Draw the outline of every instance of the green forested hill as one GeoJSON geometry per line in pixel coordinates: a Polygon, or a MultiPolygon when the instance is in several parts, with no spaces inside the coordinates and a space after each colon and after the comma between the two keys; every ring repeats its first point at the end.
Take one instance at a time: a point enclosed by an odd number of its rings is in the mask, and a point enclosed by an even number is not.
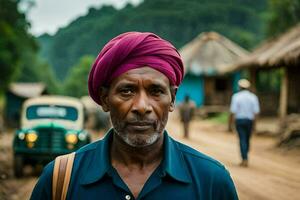
{"type": "Polygon", "coordinates": [[[44,35],[38,38],[41,48],[41,55],[53,66],[56,73],[60,79],[64,79],[70,67],[77,63],[82,56],[87,55],[91,55],[96,56],[99,51],[108,40],[121,33],[127,31],[151,31],[172,42],[178,49],[203,31],[216,31],[228,37],[242,46],[249,49],[254,46],[263,39],[265,22],[263,18],[267,5],[266,0],[163,0],[144,0],[141,4],[136,7],[129,5],[120,10],[107,6],[97,9],[91,8],[86,16],[80,17],[66,27],[59,30],[54,36],[44,35]]]}

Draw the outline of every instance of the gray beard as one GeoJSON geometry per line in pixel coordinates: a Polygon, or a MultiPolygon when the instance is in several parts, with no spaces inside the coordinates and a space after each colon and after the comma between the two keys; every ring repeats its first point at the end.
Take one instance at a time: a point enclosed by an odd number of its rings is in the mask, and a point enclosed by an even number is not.
{"type": "Polygon", "coordinates": [[[118,136],[127,144],[132,147],[138,147],[136,148],[146,147],[151,145],[155,143],[160,137],[160,133],[156,132],[150,136],[141,135],[137,134],[136,135],[130,134],[123,134],[117,131],[115,131],[118,136]]]}

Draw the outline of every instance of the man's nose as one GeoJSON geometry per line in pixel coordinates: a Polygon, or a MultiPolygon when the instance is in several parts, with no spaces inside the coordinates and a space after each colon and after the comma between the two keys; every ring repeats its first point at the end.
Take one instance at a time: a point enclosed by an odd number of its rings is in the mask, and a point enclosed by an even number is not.
{"type": "Polygon", "coordinates": [[[132,112],[136,114],[143,115],[148,114],[152,112],[152,106],[150,104],[149,97],[144,93],[140,93],[140,94],[136,96],[133,103],[132,112]]]}

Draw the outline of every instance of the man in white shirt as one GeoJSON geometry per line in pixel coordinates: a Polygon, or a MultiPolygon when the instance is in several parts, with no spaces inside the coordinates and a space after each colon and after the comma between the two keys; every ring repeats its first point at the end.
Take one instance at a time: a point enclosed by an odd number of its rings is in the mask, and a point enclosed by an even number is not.
{"type": "Polygon", "coordinates": [[[242,161],[240,165],[244,167],[248,167],[248,155],[250,144],[250,139],[253,127],[254,127],[257,114],[260,112],[259,103],[257,96],[248,90],[250,87],[250,82],[245,79],[241,79],[238,83],[240,91],[236,93],[232,96],[231,102],[230,109],[231,114],[229,120],[229,129],[231,132],[231,126],[234,116],[235,120],[236,129],[238,133],[240,144],[240,149],[241,153],[242,161]]]}

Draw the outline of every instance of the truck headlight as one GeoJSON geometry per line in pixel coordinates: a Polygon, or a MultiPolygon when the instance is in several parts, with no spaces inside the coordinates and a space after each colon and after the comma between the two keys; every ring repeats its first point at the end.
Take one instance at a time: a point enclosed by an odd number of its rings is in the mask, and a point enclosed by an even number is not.
{"type": "Polygon", "coordinates": [[[37,132],[32,131],[30,133],[29,131],[26,135],[26,141],[32,143],[36,141],[38,137],[39,136],[35,133],[37,132]]]}
{"type": "Polygon", "coordinates": [[[18,138],[21,140],[24,140],[25,138],[25,133],[22,132],[18,134],[18,138]]]}
{"type": "Polygon", "coordinates": [[[86,140],[87,136],[88,135],[84,132],[81,132],[81,134],[80,132],[78,136],[79,140],[83,141],[86,140]]]}
{"type": "Polygon", "coordinates": [[[67,143],[74,144],[76,144],[78,141],[77,135],[75,134],[70,134],[72,133],[68,134],[67,134],[65,138],[67,143]]]}

